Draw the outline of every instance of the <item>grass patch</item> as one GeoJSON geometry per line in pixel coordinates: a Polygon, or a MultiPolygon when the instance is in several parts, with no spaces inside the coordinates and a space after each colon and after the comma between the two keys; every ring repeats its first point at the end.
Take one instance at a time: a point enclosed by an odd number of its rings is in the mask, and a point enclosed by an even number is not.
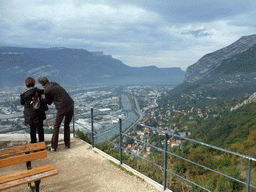
{"type": "Polygon", "coordinates": [[[85,134],[81,131],[78,129],[76,132],[76,136],[82,140],[90,144],[92,144],[92,143],[89,137],[89,134],[85,134]]]}
{"type": "Polygon", "coordinates": [[[126,173],[131,176],[136,176],[131,172],[129,171],[124,168],[119,164],[119,165],[110,160],[109,160],[111,164],[112,164],[117,167],[121,170],[125,172],[126,173]]]}

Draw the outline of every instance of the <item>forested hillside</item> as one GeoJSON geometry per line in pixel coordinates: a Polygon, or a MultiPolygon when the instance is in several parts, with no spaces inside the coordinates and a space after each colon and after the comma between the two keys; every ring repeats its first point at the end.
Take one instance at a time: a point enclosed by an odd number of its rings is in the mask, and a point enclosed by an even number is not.
{"type": "Polygon", "coordinates": [[[256,103],[251,103],[233,111],[226,111],[219,115],[219,117],[206,119],[195,126],[191,128],[193,138],[210,144],[224,148],[228,148],[235,143],[240,143],[248,139],[248,135],[250,135],[252,131],[256,130],[256,103]]]}
{"type": "MultiPolygon", "coordinates": [[[[236,105],[249,97],[249,95],[243,94],[232,98],[218,97],[214,98],[196,94],[189,95],[184,93],[179,98],[178,96],[171,98],[168,95],[159,101],[159,106],[161,115],[166,117],[166,123],[170,122],[170,124],[175,131],[175,134],[186,131],[188,137],[198,141],[256,158],[256,103],[250,103],[232,111],[230,109],[236,105]],[[165,111],[171,111],[169,118],[165,111]]],[[[169,147],[169,151],[187,159],[240,180],[245,182],[247,181],[248,161],[238,156],[233,155],[191,142],[183,140],[181,148],[173,147],[169,147]]],[[[186,178],[212,191],[245,191],[245,185],[194,165],[184,160],[170,156],[168,166],[173,172],[186,178]]],[[[190,185],[183,180],[172,176],[170,188],[176,191],[200,191],[197,187],[190,185]]],[[[156,163],[161,162],[162,157],[159,155],[154,155],[150,158],[156,163]]],[[[256,163],[252,162],[252,175],[256,175],[256,163]]],[[[256,179],[252,176],[251,184],[256,186],[256,179]]],[[[180,139],[176,136],[173,140],[180,139]]],[[[165,123],[162,118],[161,122],[165,123]]],[[[160,121],[158,118],[156,121],[160,121]]]]}
{"type": "MultiPolygon", "coordinates": [[[[225,111],[215,118],[204,119],[190,129],[191,131],[191,138],[229,150],[256,158],[256,103],[251,103],[231,112],[227,110],[225,111]]],[[[186,158],[223,173],[246,182],[247,177],[248,161],[238,157],[239,156],[232,155],[203,146],[199,146],[192,143],[185,142],[183,149],[177,152],[177,153],[186,158]]],[[[179,173],[185,176],[189,173],[189,178],[193,179],[196,183],[200,183],[201,185],[206,186],[214,191],[245,191],[245,186],[239,183],[215,174],[211,172],[194,166],[184,161],[177,161],[173,160],[172,165],[176,170],[179,173]],[[231,190],[227,190],[228,187],[231,190]]],[[[252,174],[255,174],[255,169],[256,163],[253,161],[252,174]]],[[[251,184],[255,186],[256,184],[256,179],[252,178],[251,184]]]]}

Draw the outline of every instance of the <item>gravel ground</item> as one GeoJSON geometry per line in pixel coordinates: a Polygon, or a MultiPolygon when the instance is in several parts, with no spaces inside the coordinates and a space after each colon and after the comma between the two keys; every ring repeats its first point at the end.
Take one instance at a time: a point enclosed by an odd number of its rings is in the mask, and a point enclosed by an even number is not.
{"type": "MultiPolygon", "coordinates": [[[[111,163],[106,157],[94,150],[88,145],[76,138],[72,138],[71,149],[65,149],[63,144],[59,145],[57,152],[48,152],[48,157],[44,159],[38,160],[32,162],[32,167],[36,167],[42,165],[50,164],[58,170],[58,175],[41,180],[40,189],[41,192],[69,192],[73,191],[80,192],[141,192],[150,192],[163,191],[159,187],[144,181],[138,177],[129,175],[111,163]]],[[[12,167],[1,168],[0,176],[10,173],[26,169],[25,164],[10,166],[12,167]]],[[[11,192],[30,191],[26,184],[12,189],[6,190],[11,192]]]]}

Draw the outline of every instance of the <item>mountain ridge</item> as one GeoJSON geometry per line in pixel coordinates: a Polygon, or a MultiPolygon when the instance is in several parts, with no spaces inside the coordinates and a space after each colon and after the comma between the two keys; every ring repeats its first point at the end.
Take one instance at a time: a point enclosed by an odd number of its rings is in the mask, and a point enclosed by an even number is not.
{"type": "Polygon", "coordinates": [[[205,55],[201,58],[195,63],[191,65],[187,68],[184,81],[189,82],[187,83],[192,83],[203,78],[204,77],[212,70],[216,69],[221,63],[224,59],[228,59],[235,55],[243,52],[254,46],[256,43],[256,34],[248,36],[244,36],[239,39],[230,45],[221,49],[205,55]]]}
{"type": "Polygon", "coordinates": [[[247,93],[251,94],[255,91],[256,87],[256,64],[255,66],[256,58],[256,35],[251,35],[249,36],[245,36],[228,46],[220,50],[207,54],[201,58],[194,64],[188,67],[185,76],[184,82],[176,87],[170,92],[172,95],[179,94],[183,92],[189,93],[190,92],[197,92],[206,96],[220,96],[231,97],[247,93]],[[248,45],[245,43],[249,42],[248,45]]]}
{"type": "Polygon", "coordinates": [[[133,81],[143,83],[141,82],[147,83],[147,81],[153,83],[156,81],[173,83],[182,83],[185,72],[178,67],[168,68],[159,68],[155,66],[137,67],[131,67],[126,65],[119,60],[114,58],[110,55],[104,55],[102,51],[94,52],[90,52],[84,49],[77,49],[60,47],[44,48],[3,47],[0,47],[0,61],[1,71],[0,84],[16,84],[24,81],[27,76],[31,76],[38,79],[41,76],[47,76],[52,80],[68,84],[99,83],[105,82],[112,83],[129,83],[133,81]]]}

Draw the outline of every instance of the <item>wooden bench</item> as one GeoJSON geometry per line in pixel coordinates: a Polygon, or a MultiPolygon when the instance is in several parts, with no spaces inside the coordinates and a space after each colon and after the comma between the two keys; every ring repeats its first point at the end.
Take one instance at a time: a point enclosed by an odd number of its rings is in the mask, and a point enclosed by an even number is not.
{"type": "Polygon", "coordinates": [[[32,168],[31,161],[39,159],[46,158],[47,157],[47,153],[46,149],[45,142],[30,144],[26,145],[9,148],[4,149],[0,149],[0,168],[14,165],[22,163],[26,163],[27,168],[28,169],[24,171],[3,176],[0,177],[0,191],[19,186],[27,183],[33,192],[36,187],[36,192],[40,192],[39,191],[40,180],[48,177],[53,176],[58,174],[57,170],[51,165],[46,165],[36,168],[32,168]],[[30,184],[35,181],[35,188],[30,184]]]}

